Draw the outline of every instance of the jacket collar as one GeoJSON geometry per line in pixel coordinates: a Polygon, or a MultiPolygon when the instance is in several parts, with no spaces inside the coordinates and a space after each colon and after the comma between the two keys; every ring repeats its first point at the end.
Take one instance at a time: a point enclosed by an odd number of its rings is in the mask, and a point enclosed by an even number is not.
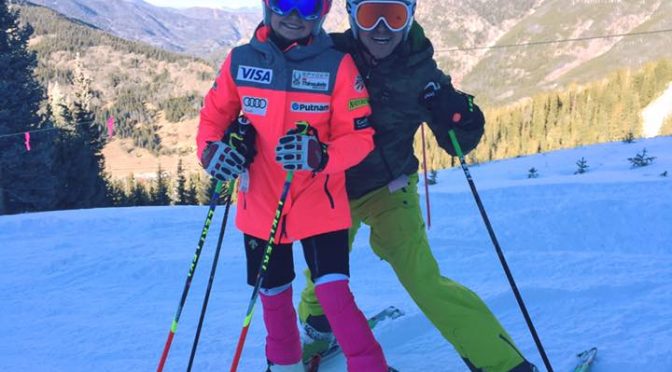
{"type": "MultiPolygon", "coordinates": [[[[408,38],[398,46],[391,55],[381,60],[376,61],[378,66],[390,66],[400,64],[409,67],[416,66],[424,61],[433,57],[434,50],[430,40],[426,37],[423,28],[415,21],[411,28],[408,38]]],[[[359,63],[366,63],[365,53],[368,53],[360,41],[355,39],[350,29],[342,33],[336,33],[331,35],[336,48],[342,51],[352,54],[359,63]]]]}
{"type": "Polygon", "coordinates": [[[250,45],[270,59],[274,59],[283,56],[286,60],[293,61],[300,61],[312,58],[320,54],[324,51],[333,47],[333,43],[331,39],[324,30],[320,30],[319,34],[312,37],[310,42],[306,45],[300,45],[296,43],[291,45],[286,50],[281,50],[275,43],[271,41],[270,35],[271,27],[260,24],[257,28],[250,42],[250,45]]]}

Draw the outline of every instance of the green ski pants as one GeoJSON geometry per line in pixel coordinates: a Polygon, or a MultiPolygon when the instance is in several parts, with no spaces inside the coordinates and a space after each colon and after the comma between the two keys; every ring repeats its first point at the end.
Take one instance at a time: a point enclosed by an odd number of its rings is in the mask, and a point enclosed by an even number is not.
{"type": "MultiPolygon", "coordinates": [[[[523,357],[499,322],[480,298],[472,291],[456,282],[441,276],[438,265],[429,247],[417,189],[418,175],[410,176],[408,186],[392,193],[385,187],[374,191],[359,199],[350,201],[353,224],[350,230],[350,247],[362,222],[371,227],[370,244],[375,254],[391,265],[401,283],[422,311],[447,340],[451,343],[470,368],[475,371],[500,372],[508,371],[523,362],[523,357]]],[[[303,322],[310,315],[316,316],[324,314],[315,296],[313,284],[310,280],[310,273],[306,271],[307,287],[302,291],[299,315],[303,322]]]]}

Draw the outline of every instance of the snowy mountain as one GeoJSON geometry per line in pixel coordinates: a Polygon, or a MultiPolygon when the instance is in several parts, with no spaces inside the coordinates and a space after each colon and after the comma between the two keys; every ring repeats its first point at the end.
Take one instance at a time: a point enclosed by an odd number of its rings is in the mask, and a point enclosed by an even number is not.
{"type": "Polygon", "coordinates": [[[259,21],[258,12],[249,10],[239,11],[196,8],[182,10],[155,6],[141,0],[126,1],[118,0],[31,0],[32,3],[48,7],[72,18],[81,20],[109,33],[129,40],[140,41],[172,51],[186,53],[199,56],[207,56],[216,51],[229,48],[243,39],[247,39],[259,21]]]}
{"type": "MultiPolygon", "coordinates": [[[[672,371],[672,230],[672,137],[658,137],[629,144],[617,142],[472,166],[472,174],[505,254],[552,364],[557,371],[571,371],[577,352],[596,345],[600,350],[595,372],[643,370],[657,372],[672,371]],[[649,167],[633,168],[629,159],[644,151],[655,159],[649,167]],[[586,159],[589,172],[577,176],[577,160],[586,159]],[[536,168],[539,178],[528,178],[530,168],[536,168]]],[[[206,207],[158,207],[69,211],[0,217],[0,244],[5,265],[0,274],[2,314],[0,318],[0,371],[147,371],[156,368],[206,214],[206,207]]],[[[509,331],[525,355],[541,367],[540,360],[489,239],[460,168],[438,172],[438,185],[431,186],[432,226],[428,235],[443,274],[464,284],[480,294],[509,331]]],[[[368,229],[361,230],[351,255],[352,287],[362,311],[370,315],[392,304],[407,314],[375,329],[390,363],[402,371],[466,371],[466,367],[400,287],[391,269],[368,249],[368,229]]],[[[229,367],[251,290],[245,283],[242,236],[230,218],[194,370],[218,371],[229,367]]],[[[167,371],[185,370],[224,209],[218,208],[167,363],[167,371]]],[[[241,371],[264,370],[264,329],[260,311],[256,311],[242,358],[241,371]]],[[[342,358],[324,367],[325,372],[344,371],[342,358]]],[[[295,302],[304,282],[300,275],[295,282],[295,302]]],[[[300,254],[295,255],[297,271],[306,267],[300,254]]]]}
{"type": "MultiPolygon", "coordinates": [[[[422,0],[415,15],[433,41],[441,67],[452,75],[460,87],[496,102],[511,102],[542,90],[550,90],[576,82],[581,83],[601,78],[612,71],[627,67],[636,68],[647,62],[670,56],[667,47],[672,40],[672,18],[668,16],[672,8],[672,2],[666,0],[618,1],[575,1],[568,7],[565,0],[422,0]]],[[[237,11],[201,8],[174,9],[154,6],[141,0],[30,0],[124,38],[141,41],[170,50],[221,61],[231,47],[247,41],[262,18],[260,7],[237,11]]],[[[324,27],[331,31],[344,30],[349,26],[343,0],[336,0],[324,27]]]]}

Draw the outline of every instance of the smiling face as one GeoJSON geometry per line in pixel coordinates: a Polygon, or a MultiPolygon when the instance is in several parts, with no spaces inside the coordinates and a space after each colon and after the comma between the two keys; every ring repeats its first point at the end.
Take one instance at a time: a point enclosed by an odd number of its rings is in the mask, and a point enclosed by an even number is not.
{"type": "Polygon", "coordinates": [[[275,13],[271,13],[271,27],[273,31],[283,38],[289,41],[294,41],[306,38],[312,33],[316,21],[308,21],[301,18],[295,10],[294,12],[286,16],[281,16],[275,13]]]}
{"type": "Polygon", "coordinates": [[[373,57],[377,59],[383,59],[391,55],[396,48],[401,42],[403,38],[403,31],[393,32],[383,22],[379,22],[375,29],[370,31],[358,30],[358,36],[362,43],[373,57]]]}

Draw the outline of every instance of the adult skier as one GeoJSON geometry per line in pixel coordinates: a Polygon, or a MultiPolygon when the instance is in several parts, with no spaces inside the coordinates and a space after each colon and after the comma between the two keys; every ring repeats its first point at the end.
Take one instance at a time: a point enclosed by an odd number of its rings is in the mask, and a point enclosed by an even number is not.
{"type": "MultiPolygon", "coordinates": [[[[523,372],[537,369],[522,356],[511,338],[485,304],[475,293],[458,283],[442,276],[429,246],[417,191],[419,161],[414,157],[413,138],[422,122],[427,122],[440,146],[451,155],[457,155],[449,139],[449,130],[453,128],[465,153],[475,148],[484,132],[484,116],[470,95],[455,90],[449,77],[439,70],[433,58],[433,46],[418,23],[414,22],[416,0],[346,0],[351,30],[331,35],[337,48],[352,55],[371,97],[372,115],[368,118],[376,133],[374,137],[375,149],[363,161],[346,172],[346,181],[353,222],[350,232],[350,246],[362,222],[371,227],[370,243],[374,252],[391,265],[402,284],[426,316],[452,345],[472,371],[502,371],[523,372]],[[430,99],[425,93],[428,86],[440,86],[439,93],[430,99]]],[[[317,300],[307,271],[308,285],[302,293],[299,314],[304,330],[304,358],[309,358],[333,341],[330,324],[317,300]]]]}

